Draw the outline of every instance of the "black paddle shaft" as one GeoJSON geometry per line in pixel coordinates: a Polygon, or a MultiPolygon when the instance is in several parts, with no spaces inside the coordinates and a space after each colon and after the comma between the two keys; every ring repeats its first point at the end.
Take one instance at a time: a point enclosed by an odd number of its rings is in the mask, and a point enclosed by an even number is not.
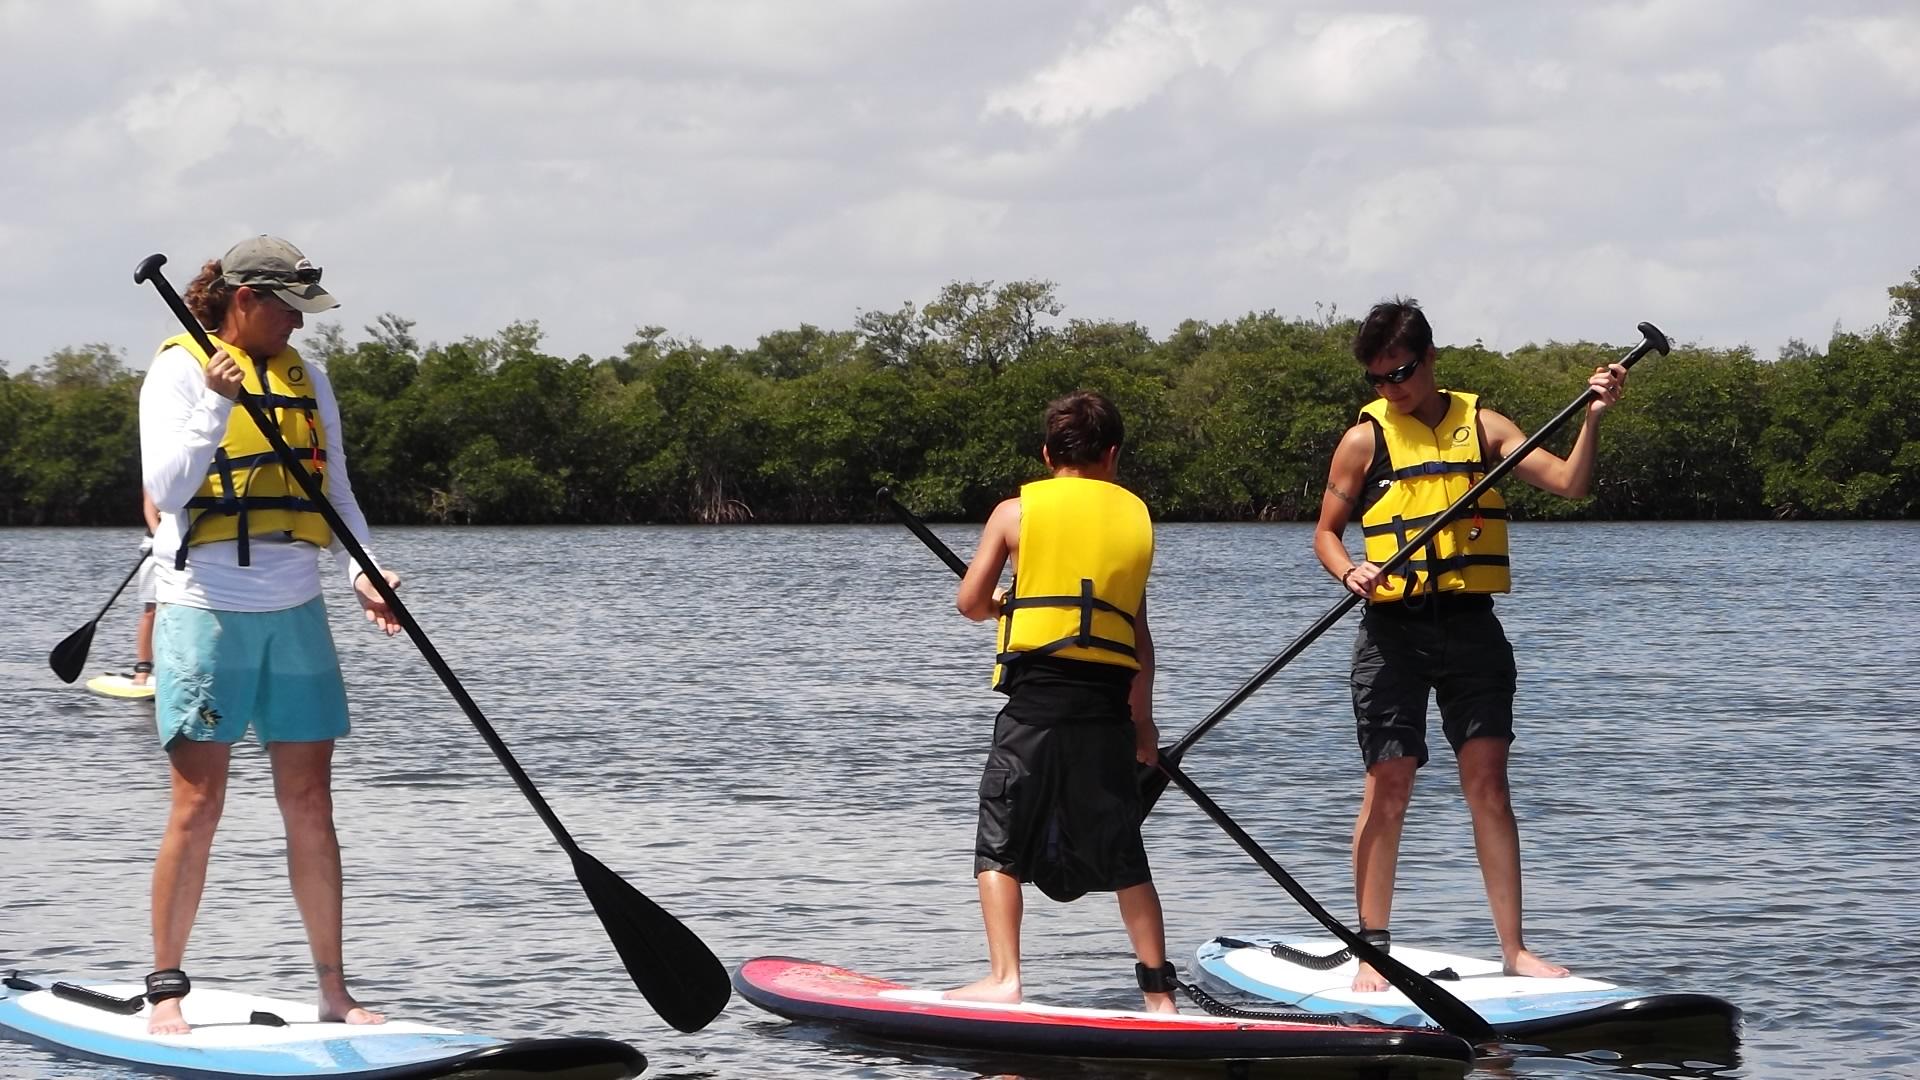
{"type": "MultiPolygon", "coordinates": [[[[1466,492],[1380,566],[1384,577],[1404,565],[1442,529],[1472,505],[1552,434],[1599,396],[1591,386],[1492,468],[1466,492]]],[[[1363,599],[1343,585],[1343,598],[1293,641],[1286,648],[1171,746],[1161,752],[1178,762],[1187,750],[1363,599]]],[[[1644,339],[1617,362],[1628,369],[1653,350],[1665,355],[1671,350],[1667,337],[1649,321],[1637,324],[1644,339]]]]}
{"type": "MultiPolygon", "coordinates": [[[[253,393],[241,388],[236,397],[338,538],[544,823],[573,861],[579,881],[621,952],[636,985],[663,1018],[682,1031],[697,1031],[718,1014],[732,988],[724,966],[690,930],[581,850],[394,590],[325,496],[320,478],[307,470],[253,393]],[[648,941],[628,940],[651,929],[678,947],[648,959],[673,970],[642,970],[628,953],[630,947],[647,951],[648,941]],[[633,927],[609,917],[608,905],[636,898],[643,902],[641,926],[633,927]],[[715,978],[720,989],[715,1001],[715,978]]],[[[203,351],[210,357],[217,348],[159,269],[167,260],[158,253],[141,261],[134,275],[135,284],[151,283],[203,351]]]]}
{"type": "Polygon", "coordinates": [[[964,578],[968,566],[949,547],[939,540],[921,520],[896,499],[889,487],[881,487],[876,494],[924,544],[939,557],[959,576],[964,578]]]}

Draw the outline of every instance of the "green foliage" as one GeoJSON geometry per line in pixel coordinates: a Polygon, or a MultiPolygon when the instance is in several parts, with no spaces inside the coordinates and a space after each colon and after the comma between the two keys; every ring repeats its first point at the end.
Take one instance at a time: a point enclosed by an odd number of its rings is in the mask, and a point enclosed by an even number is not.
{"type": "Polygon", "coordinates": [[[73,525],[109,521],[140,522],[140,500],[138,410],[139,376],[126,368],[119,351],[102,343],[58,350],[45,361],[0,385],[0,495],[6,499],[0,518],[9,524],[73,525]]]}
{"type": "Polygon", "coordinates": [[[1903,312],[1896,293],[1895,322],[1862,335],[1836,333],[1824,355],[1798,349],[1775,364],[1765,387],[1767,424],[1760,435],[1756,462],[1762,478],[1762,506],[1777,517],[1911,517],[1920,505],[1920,389],[1906,374],[1920,361],[1920,334],[1914,334],[1910,308],[1903,312]]]}
{"type": "MultiPolygon", "coordinates": [[[[491,337],[422,346],[409,320],[385,314],[356,341],[332,324],[309,335],[302,352],[329,372],[340,402],[356,496],[374,522],[535,523],[879,520],[873,491],[885,484],[928,517],[977,519],[1042,472],[1039,421],[1046,402],[1075,388],[1096,389],[1117,401],[1128,425],[1122,477],[1165,519],[1307,519],[1316,514],[1332,450],[1371,393],[1350,353],[1355,324],[1328,307],[1305,319],[1260,312],[1216,323],[1186,320],[1161,341],[1133,322],[1068,319],[1050,281],[950,283],[925,305],[864,312],[843,332],[806,324],[765,334],[751,349],[711,348],[646,325],[615,356],[562,358],[545,353],[538,323],[513,323],[491,337]]],[[[1836,333],[1823,353],[1796,342],[1769,364],[1742,350],[1683,348],[1635,367],[1628,397],[1604,419],[1597,477],[1590,498],[1571,502],[1510,481],[1504,490],[1517,517],[1541,518],[1912,517],[1920,502],[1920,381],[1904,377],[1920,365],[1920,270],[1891,290],[1891,319],[1861,333],[1836,333]]],[[[0,523],[131,523],[138,520],[138,378],[111,347],[63,349],[22,374],[0,374],[0,523]]],[[[1442,349],[1435,364],[1441,385],[1470,391],[1529,431],[1549,421],[1626,345],[1578,342],[1526,346],[1503,355],[1476,344],[1442,349]]],[[[1548,445],[1565,454],[1579,424],[1573,422],[1548,445]]]]}

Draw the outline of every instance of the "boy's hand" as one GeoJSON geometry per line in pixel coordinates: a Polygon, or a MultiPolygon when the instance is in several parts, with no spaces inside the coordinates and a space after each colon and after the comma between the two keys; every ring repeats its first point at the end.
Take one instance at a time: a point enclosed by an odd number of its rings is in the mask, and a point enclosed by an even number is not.
{"type": "Polygon", "coordinates": [[[1158,760],[1158,733],[1156,725],[1150,720],[1136,721],[1136,759],[1139,763],[1150,767],[1156,765],[1158,760]]]}

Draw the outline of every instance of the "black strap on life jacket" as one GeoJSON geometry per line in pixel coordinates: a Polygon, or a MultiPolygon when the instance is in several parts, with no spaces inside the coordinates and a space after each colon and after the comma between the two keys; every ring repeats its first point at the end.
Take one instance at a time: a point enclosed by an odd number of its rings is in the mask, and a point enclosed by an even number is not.
{"type": "MultiPolygon", "coordinates": [[[[190,513],[188,528],[175,555],[175,570],[185,569],[188,549],[194,530],[208,515],[231,514],[238,518],[237,552],[238,566],[250,566],[250,554],[248,514],[250,510],[289,510],[299,512],[318,512],[318,505],[301,494],[265,496],[251,494],[252,482],[248,484],[249,492],[235,495],[233,476],[237,470],[252,470],[278,463],[277,453],[272,451],[234,457],[228,456],[223,448],[218,448],[208,474],[220,476],[223,492],[218,495],[192,497],[182,508],[190,513]]],[[[323,467],[327,455],[324,449],[313,447],[312,454],[317,467],[323,467]]]]}
{"type": "MultiPolygon", "coordinates": [[[[1092,580],[1083,578],[1078,595],[1034,596],[1023,597],[1009,594],[1002,603],[1002,610],[1005,615],[1001,650],[996,656],[996,662],[1004,666],[1024,658],[1050,655],[1068,647],[1096,648],[1136,659],[1136,651],[1133,645],[1094,635],[1092,625],[1095,610],[1117,614],[1131,626],[1135,625],[1134,615],[1094,595],[1092,580]],[[1014,613],[1021,608],[1076,608],[1080,614],[1079,625],[1076,633],[1027,650],[1015,651],[1011,648],[1014,613]]],[[[1013,586],[1017,591],[1017,577],[1013,586]]]]}

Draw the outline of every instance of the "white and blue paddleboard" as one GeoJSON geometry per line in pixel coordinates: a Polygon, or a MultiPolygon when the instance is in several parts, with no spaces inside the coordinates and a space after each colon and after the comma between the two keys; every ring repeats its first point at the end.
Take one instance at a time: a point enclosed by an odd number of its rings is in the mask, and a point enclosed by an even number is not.
{"type": "MultiPolygon", "coordinates": [[[[1726,1000],[1696,993],[1655,994],[1585,977],[1541,978],[1504,975],[1502,963],[1405,946],[1395,941],[1390,955],[1429,978],[1480,1014],[1501,1034],[1517,1037],[1541,1037],[1606,1029],[1613,1036],[1633,1040],[1681,1035],[1714,1040],[1732,1040],[1740,1013],[1726,1000]]],[[[1359,964],[1349,956],[1333,967],[1324,963],[1345,948],[1336,940],[1287,940],[1261,935],[1219,936],[1196,949],[1196,964],[1204,982],[1316,1013],[1355,1013],[1389,1025],[1429,1025],[1433,1022],[1397,989],[1361,993],[1350,988],[1359,964]]]]}
{"type": "Polygon", "coordinates": [[[139,998],[143,985],[90,983],[79,985],[9,977],[0,988],[0,1035],[36,1044],[55,1053],[186,1078],[341,1077],[356,1080],[408,1080],[457,1077],[463,1080],[630,1080],[645,1068],[645,1057],[625,1043],[599,1038],[498,1039],[397,1019],[376,1026],[318,1022],[316,1007],[198,986],[182,1001],[183,1014],[193,1030],[183,1035],[148,1034],[149,1007],[139,998]]]}

